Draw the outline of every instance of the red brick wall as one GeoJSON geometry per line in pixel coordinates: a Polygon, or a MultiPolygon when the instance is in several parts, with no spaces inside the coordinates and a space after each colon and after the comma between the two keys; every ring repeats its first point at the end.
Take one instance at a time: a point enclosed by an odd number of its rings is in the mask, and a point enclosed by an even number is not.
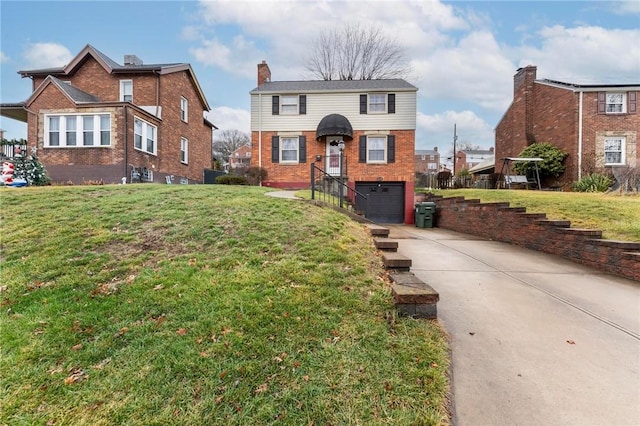
{"type": "Polygon", "coordinates": [[[211,168],[212,162],[212,132],[210,127],[204,124],[202,104],[187,71],[162,75],[161,84],[161,99],[163,124],[159,131],[159,143],[158,150],[160,159],[159,167],[165,173],[183,176],[196,181],[202,181],[204,168],[211,168]],[[187,138],[189,147],[188,158],[188,165],[182,164],[180,158],[180,142],[182,137],[187,138]],[[185,97],[188,102],[188,123],[181,121],[180,98],[185,97]]]}
{"type": "Polygon", "coordinates": [[[529,213],[523,208],[511,208],[508,203],[481,203],[477,200],[466,200],[462,197],[443,198],[430,196],[429,200],[436,202],[435,226],[442,228],[504,242],[547,253],[557,255],[602,271],[628,278],[640,282],[640,242],[625,242],[600,239],[603,232],[596,230],[570,228],[570,222],[547,220],[545,214],[529,213]]]}
{"type": "MultiPolygon", "coordinates": [[[[354,131],[353,140],[345,142],[344,155],[346,159],[348,177],[350,186],[354,187],[356,181],[376,181],[378,177],[382,177],[385,182],[405,182],[405,223],[413,223],[412,211],[413,212],[415,132],[411,130],[393,130],[389,133],[395,136],[395,162],[387,164],[367,164],[358,162],[358,140],[363,131],[354,131]]],[[[264,186],[283,188],[310,188],[310,173],[311,163],[315,161],[316,155],[320,155],[324,158],[326,151],[326,145],[324,138],[319,142],[315,140],[316,131],[301,132],[306,136],[307,162],[293,165],[271,163],[271,142],[272,136],[276,136],[278,132],[262,132],[262,167],[268,171],[267,179],[263,182],[264,186]]],[[[252,132],[252,165],[259,166],[259,145],[258,132],[252,132]]]]}
{"type": "MultiPolygon", "coordinates": [[[[353,140],[345,142],[344,156],[347,160],[348,176],[350,181],[374,181],[381,176],[386,181],[399,181],[414,182],[414,155],[415,131],[393,130],[389,133],[396,136],[395,163],[375,165],[375,164],[358,163],[358,141],[363,132],[354,131],[353,140]]],[[[326,151],[326,145],[324,139],[320,142],[315,140],[315,131],[304,131],[307,142],[307,162],[293,165],[275,164],[271,162],[271,137],[277,135],[277,132],[262,132],[262,167],[268,171],[267,179],[262,183],[266,186],[286,187],[295,184],[302,188],[310,187],[310,163],[314,161],[317,154],[324,158],[326,151]]],[[[252,132],[252,165],[259,166],[259,147],[258,132],[252,132]]]]}
{"type": "Polygon", "coordinates": [[[534,97],[532,114],[533,118],[533,142],[540,143],[548,142],[569,154],[564,161],[565,173],[559,180],[559,184],[568,184],[577,180],[578,160],[577,150],[578,130],[578,95],[570,91],[540,84],[534,84],[534,97]]]}

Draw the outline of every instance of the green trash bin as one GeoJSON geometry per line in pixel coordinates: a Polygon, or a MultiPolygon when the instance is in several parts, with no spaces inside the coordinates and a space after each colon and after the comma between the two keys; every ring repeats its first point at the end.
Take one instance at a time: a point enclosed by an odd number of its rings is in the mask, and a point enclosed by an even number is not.
{"type": "Polygon", "coordinates": [[[421,207],[424,211],[424,224],[423,228],[433,228],[434,224],[434,220],[436,208],[435,202],[425,202],[421,203],[421,207]]]}
{"type": "Polygon", "coordinates": [[[415,203],[414,223],[416,227],[423,228],[425,227],[425,225],[426,207],[422,205],[424,204],[422,203],[417,203],[416,205],[415,203]]]}

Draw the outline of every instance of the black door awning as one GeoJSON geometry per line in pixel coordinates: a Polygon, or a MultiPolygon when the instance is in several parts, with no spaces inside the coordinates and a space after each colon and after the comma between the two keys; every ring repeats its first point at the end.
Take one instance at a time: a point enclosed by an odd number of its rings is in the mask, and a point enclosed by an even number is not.
{"type": "Polygon", "coordinates": [[[342,136],[348,138],[349,140],[353,139],[353,132],[352,127],[348,119],[342,115],[338,114],[330,114],[323,118],[318,125],[316,133],[316,141],[325,136],[342,136]]]}

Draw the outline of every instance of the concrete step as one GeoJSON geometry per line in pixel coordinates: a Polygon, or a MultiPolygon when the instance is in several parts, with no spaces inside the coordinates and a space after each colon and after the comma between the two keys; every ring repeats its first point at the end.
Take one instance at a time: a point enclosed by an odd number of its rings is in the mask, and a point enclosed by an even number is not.
{"type": "Polygon", "coordinates": [[[388,237],[390,232],[391,231],[387,228],[379,225],[372,224],[368,224],[366,225],[369,230],[370,234],[373,236],[384,237],[388,237]]]}
{"type": "Polygon", "coordinates": [[[391,240],[384,238],[374,238],[374,242],[376,249],[383,251],[396,252],[397,252],[398,248],[398,242],[393,240],[391,240]]]}
{"type": "Polygon", "coordinates": [[[402,271],[408,272],[412,264],[412,260],[405,256],[397,253],[391,252],[384,252],[382,256],[383,264],[385,269],[389,270],[402,271]]]}
{"type": "Polygon", "coordinates": [[[389,275],[393,283],[391,287],[395,305],[400,315],[406,315],[418,318],[422,318],[433,319],[437,318],[437,303],[439,300],[439,293],[429,285],[418,278],[413,273],[407,272],[393,273],[389,275]]]}

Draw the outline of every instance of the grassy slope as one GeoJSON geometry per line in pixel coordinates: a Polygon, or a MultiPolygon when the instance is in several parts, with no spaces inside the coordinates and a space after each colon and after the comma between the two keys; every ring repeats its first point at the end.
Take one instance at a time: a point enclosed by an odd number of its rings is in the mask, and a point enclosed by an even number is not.
{"type": "Polygon", "coordinates": [[[447,350],[445,336],[435,322],[396,318],[387,284],[381,275],[381,264],[363,227],[332,210],[264,196],[262,189],[218,186],[130,185],[121,186],[2,189],[0,316],[0,423],[15,424],[406,424],[446,424],[447,350]]]}
{"type": "Polygon", "coordinates": [[[564,220],[571,220],[572,227],[603,230],[603,238],[627,241],[640,241],[640,196],[636,195],[624,196],[612,194],[560,192],[513,190],[494,190],[461,189],[457,190],[438,190],[433,192],[446,197],[457,196],[463,196],[469,199],[479,199],[483,202],[507,201],[514,207],[526,207],[529,213],[545,213],[549,219],[564,220]]]}

